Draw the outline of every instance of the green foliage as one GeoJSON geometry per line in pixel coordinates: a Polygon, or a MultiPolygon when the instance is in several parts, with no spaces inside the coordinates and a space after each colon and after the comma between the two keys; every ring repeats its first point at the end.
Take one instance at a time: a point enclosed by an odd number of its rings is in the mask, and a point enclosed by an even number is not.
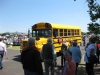
{"type": "Polygon", "coordinates": [[[96,34],[100,33],[100,25],[98,23],[94,23],[92,22],[87,25],[89,25],[88,29],[91,33],[95,33],[96,34]]]}
{"type": "Polygon", "coordinates": [[[87,32],[87,34],[90,34],[90,32],[87,32]]]}
{"type": "Polygon", "coordinates": [[[100,6],[97,2],[96,0],[87,0],[89,9],[88,14],[89,12],[91,22],[87,25],[89,25],[88,29],[91,33],[92,32],[96,34],[100,33],[100,23],[96,22],[99,20],[100,20],[100,6]]]}
{"type": "Polygon", "coordinates": [[[99,13],[100,9],[100,5],[95,1],[97,0],[87,0],[89,9],[89,11],[88,11],[90,15],[91,21],[94,22],[99,18],[100,18],[100,11],[99,13]]]}
{"type": "Polygon", "coordinates": [[[88,34],[85,32],[80,33],[83,35],[84,35],[88,34]]]}
{"type": "Polygon", "coordinates": [[[1,36],[10,35],[10,33],[8,32],[4,32],[6,33],[2,33],[1,36]]]}

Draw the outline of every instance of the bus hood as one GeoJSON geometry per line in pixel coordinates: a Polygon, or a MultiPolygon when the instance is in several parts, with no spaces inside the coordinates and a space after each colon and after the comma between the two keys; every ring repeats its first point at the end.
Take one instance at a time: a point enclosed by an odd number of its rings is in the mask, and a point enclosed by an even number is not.
{"type": "Polygon", "coordinates": [[[47,40],[47,38],[39,38],[39,40],[36,40],[35,44],[39,51],[43,50],[42,49],[43,44],[46,44],[47,40]]]}

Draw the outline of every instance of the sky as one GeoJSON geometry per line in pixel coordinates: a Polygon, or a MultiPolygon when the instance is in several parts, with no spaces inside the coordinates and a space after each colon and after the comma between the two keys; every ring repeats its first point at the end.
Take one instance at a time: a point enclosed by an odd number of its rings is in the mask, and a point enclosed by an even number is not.
{"type": "Polygon", "coordinates": [[[88,9],[87,5],[86,0],[75,0],[77,1],[71,0],[0,0],[0,33],[9,32],[17,32],[15,31],[27,33],[28,29],[31,29],[31,26],[35,24],[36,23],[41,22],[45,22],[59,24],[73,25],[80,26],[83,32],[87,32],[88,31],[87,28],[88,25],[87,24],[91,22],[90,19],[89,15],[87,11],[88,11],[88,9]]]}

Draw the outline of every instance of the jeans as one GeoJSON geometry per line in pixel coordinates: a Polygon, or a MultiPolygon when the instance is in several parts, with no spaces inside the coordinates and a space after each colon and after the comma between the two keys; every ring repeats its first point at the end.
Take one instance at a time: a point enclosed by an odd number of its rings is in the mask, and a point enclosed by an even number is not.
{"type": "MultiPolygon", "coordinates": [[[[54,61],[51,59],[44,59],[45,72],[45,75],[49,75],[49,69],[51,66],[51,72],[52,70],[54,74],[54,67],[52,62],[54,61]]],[[[53,75],[52,73],[51,75],[53,75]]]]}
{"type": "Polygon", "coordinates": [[[0,67],[3,67],[2,61],[3,59],[4,51],[0,51],[0,67]]]}
{"type": "Polygon", "coordinates": [[[24,75],[39,75],[39,74],[35,72],[31,72],[27,70],[24,70],[24,75]]]}

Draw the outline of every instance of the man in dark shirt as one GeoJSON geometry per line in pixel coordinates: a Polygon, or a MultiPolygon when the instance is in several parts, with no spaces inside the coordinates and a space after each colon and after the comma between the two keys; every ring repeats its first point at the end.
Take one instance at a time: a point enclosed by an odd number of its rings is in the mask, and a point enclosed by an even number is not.
{"type": "Polygon", "coordinates": [[[40,54],[38,50],[35,46],[35,40],[33,38],[29,38],[28,42],[28,46],[22,51],[21,56],[21,61],[24,71],[24,75],[43,75],[43,70],[41,61],[40,54]]]}
{"type": "MultiPolygon", "coordinates": [[[[40,53],[42,59],[43,57],[44,61],[45,71],[45,75],[49,75],[49,69],[51,66],[51,70],[55,71],[54,70],[54,66],[56,63],[56,52],[53,44],[52,43],[52,39],[50,38],[47,39],[47,44],[44,44],[42,48],[42,51],[40,53]],[[54,64],[54,65],[53,66],[53,64],[54,64]]],[[[53,71],[51,75],[55,74],[54,73],[53,71]]]]}

